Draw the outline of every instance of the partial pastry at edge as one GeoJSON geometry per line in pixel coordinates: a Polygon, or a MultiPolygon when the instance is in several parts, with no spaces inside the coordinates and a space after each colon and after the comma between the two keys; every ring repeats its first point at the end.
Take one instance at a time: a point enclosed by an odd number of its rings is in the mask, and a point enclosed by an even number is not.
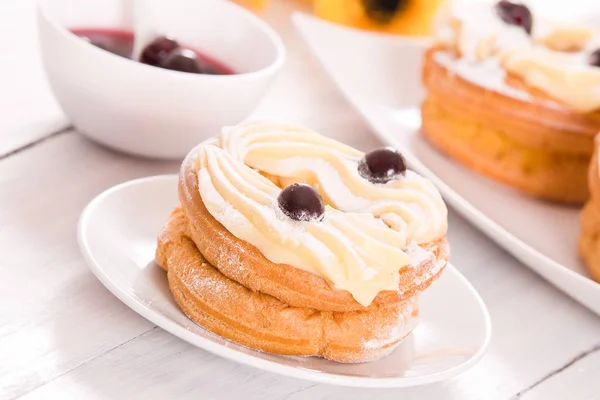
{"type": "MultiPolygon", "coordinates": [[[[246,123],[223,131],[218,143],[205,143],[192,150],[182,165],[178,187],[182,211],[177,211],[159,238],[157,262],[174,274],[171,288],[180,307],[197,323],[225,337],[247,346],[280,354],[317,355],[343,362],[360,362],[378,358],[391,351],[415,327],[418,294],[439,276],[447,262],[446,210],[439,194],[430,182],[407,170],[403,158],[395,151],[382,149],[366,155],[302,127],[269,123],[246,123]],[[219,313],[218,296],[210,294],[210,285],[203,285],[200,270],[177,283],[177,271],[199,258],[215,270],[227,285],[272,300],[296,313],[327,315],[343,327],[346,349],[342,351],[331,339],[339,335],[329,323],[324,323],[321,331],[304,332],[316,348],[299,350],[303,346],[276,339],[271,344],[262,340],[264,333],[249,321],[244,325],[237,324],[234,313],[219,313]],[[361,323],[366,318],[378,333],[376,342],[361,323]],[[190,297],[211,299],[201,304],[188,301],[190,297]],[[186,292],[193,284],[195,278],[195,294],[186,292]]],[[[277,320],[276,308],[261,308],[258,313],[272,322],[263,322],[277,339],[286,336],[277,320]]],[[[255,297],[243,296],[240,291],[235,300],[239,310],[255,311],[255,297]]]]}
{"type": "Polygon", "coordinates": [[[529,35],[525,27],[507,22],[513,10],[505,5],[510,2],[467,4],[457,1],[448,11],[439,24],[437,44],[428,51],[424,59],[423,80],[428,93],[422,107],[422,133],[432,144],[473,169],[537,197],[565,203],[582,203],[588,196],[586,175],[593,148],[593,137],[600,128],[600,91],[600,68],[594,64],[594,53],[600,46],[599,34],[588,27],[558,25],[533,15],[529,35]]]}
{"type": "Polygon", "coordinates": [[[600,140],[600,136],[597,136],[595,142],[595,150],[594,155],[590,164],[588,179],[591,197],[583,208],[581,216],[581,230],[579,238],[579,250],[580,254],[590,271],[592,278],[600,283],[600,167],[599,162],[600,140]]]}

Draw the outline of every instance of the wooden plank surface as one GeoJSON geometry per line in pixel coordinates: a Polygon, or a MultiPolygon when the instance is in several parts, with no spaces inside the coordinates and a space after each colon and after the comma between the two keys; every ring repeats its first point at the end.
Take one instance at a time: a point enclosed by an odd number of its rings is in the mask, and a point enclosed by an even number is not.
{"type": "Polygon", "coordinates": [[[67,126],[68,121],[51,94],[42,69],[40,56],[37,50],[37,33],[34,12],[35,1],[27,0],[1,0],[0,5],[0,52],[1,56],[0,69],[0,134],[0,157],[23,146],[40,139],[67,126]]]}
{"type": "MultiPolygon", "coordinates": [[[[133,159],[102,148],[69,131],[0,163],[0,180],[4,189],[0,201],[0,216],[0,252],[3,256],[3,270],[11,277],[0,282],[0,302],[4,304],[0,338],[0,367],[0,387],[9,398],[28,393],[29,398],[52,398],[66,393],[76,398],[161,398],[169,392],[175,398],[194,398],[205,391],[224,394],[222,398],[262,398],[264,387],[275,387],[271,399],[289,395],[325,398],[341,394],[350,399],[363,397],[367,391],[318,385],[265,373],[209,355],[154,327],[118,301],[100,284],[86,267],[78,251],[75,235],[76,220],[83,207],[95,194],[117,183],[141,176],[175,172],[178,164],[133,159]]],[[[493,398],[506,399],[541,380],[600,344],[600,319],[556,290],[498,248],[458,216],[451,212],[450,240],[453,247],[455,265],[468,277],[482,295],[492,314],[494,334],[489,353],[479,365],[459,378],[437,385],[402,391],[404,395],[416,398],[435,398],[479,399],[487,393],[493,398]]],[[[396,398],[397,390],[378,391],[381,399],[396,398]]],[[[354,120],[351,126],[365,128],[360,121],[354,120]]]]}
{"type": "Polygon", "coordinates": [[[588,352],[575,358],[561,370],[545,379],[538,385],[525,393],[521,398],[524,400],[542,400],[555,398],[560,399],[570,399],[593,400],[600,398],[600,382],[597,380],[600,375],[600,346],[596,346],[588,352]]]}

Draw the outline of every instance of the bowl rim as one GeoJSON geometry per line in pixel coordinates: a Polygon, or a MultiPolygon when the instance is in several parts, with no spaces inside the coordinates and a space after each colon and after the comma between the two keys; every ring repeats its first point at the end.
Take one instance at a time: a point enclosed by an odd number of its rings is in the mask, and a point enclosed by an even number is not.
{"type": "MultiPolygon", "coordinates": [[[[205,2],[228,8],[247,20],[258,29],[267,35],[268,41],[275,51],[275,56],[273,61],[264,67],[253,71],[226,75],[196,74],[159,68],[117,55],[92,45],[81,39],[55,18],[44,3],[52,0],[37,0],[36,4],[38,23],[43,19],[66,40],[82,46],[82,51],[91,51],[100,53],[131,66],[130,68],[144,68],[149,74],[151,69],[160,74],[170,74],[172,78],[184,80],[210,80],[214,79],[223,80],[252,80],[275,74],[284,64],[286,57],[286,47],[278,34],[268,23],[252,12],[230,1],[216,0],[202,0],[205,2]]],[[[46,42],[38,29],[39,44],[46,42]]]]}

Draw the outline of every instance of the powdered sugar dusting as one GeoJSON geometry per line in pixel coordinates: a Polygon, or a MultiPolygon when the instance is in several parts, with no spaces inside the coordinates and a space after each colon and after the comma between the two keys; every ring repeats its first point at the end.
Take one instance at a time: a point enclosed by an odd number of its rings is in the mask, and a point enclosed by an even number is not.
{"type": "Polygon", "coordinates": [[[366,349],[380,349],[405,337],[411,332],[412,332],[419,322],[418,311],[418,297],[415,296],[407,302],[402,311],[398,313],[396,322],[391,330],[385,326],[378,329],[377,336],[363,342],[363,347],[366,349]]]}
{"type": "Polygon", "coordinates": [[[511,87],[505,82],[506,76],[506,72],[496,59],[491,59],[480,62],[474,62],[465,58],[454,58],[450,53],[444,52],[435,52],[434,57],[435,61],[446,68],[449,71],[458,75],[462,78],[477,85],[513,98],[526,101],[530,101],[532,97],[527,92],[511,87]]]}
{"type": "Polygon", "coordinates": [[[415,267],[426,261],[435,259],[435,255],[434,255],[433,251],[425,249],[418,245],[416,241],[410,241],[407,246],[404,250],[409,256],[411,260],[411,267],[415,267]]]}

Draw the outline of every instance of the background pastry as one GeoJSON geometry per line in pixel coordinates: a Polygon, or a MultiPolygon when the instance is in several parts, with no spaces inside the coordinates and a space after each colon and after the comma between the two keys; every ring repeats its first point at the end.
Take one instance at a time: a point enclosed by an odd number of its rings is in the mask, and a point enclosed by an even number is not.
{"type": "Polygon", "coordinates": [[[589,170],[588,182],[591,196],[583,209],[581,216],[581,231],[579,239],[579,250],[582,257],[589,269],[592,277],[596,280],[600,282],[600,168],[599,164],[600,136],[597,136],[595,142],[595,150],[589,170]]]}
{"type": "Polygon", "coordinates": [[[485,2],[454,2],[440,18],[437,43],[426,53],[423,70],[423,80],[428,94],[422,106],[422,132],[428,140],[446,153],[478,171],[538,197],[568,203],[582,203],[588,196],[586,175],[593,148],[593,137],[600,128],[600,64],[596,54],[600,41],[596,31],[582,25],[559,25],[536,17],[526,6],[503,0],[497,3],[485,2]]]}

